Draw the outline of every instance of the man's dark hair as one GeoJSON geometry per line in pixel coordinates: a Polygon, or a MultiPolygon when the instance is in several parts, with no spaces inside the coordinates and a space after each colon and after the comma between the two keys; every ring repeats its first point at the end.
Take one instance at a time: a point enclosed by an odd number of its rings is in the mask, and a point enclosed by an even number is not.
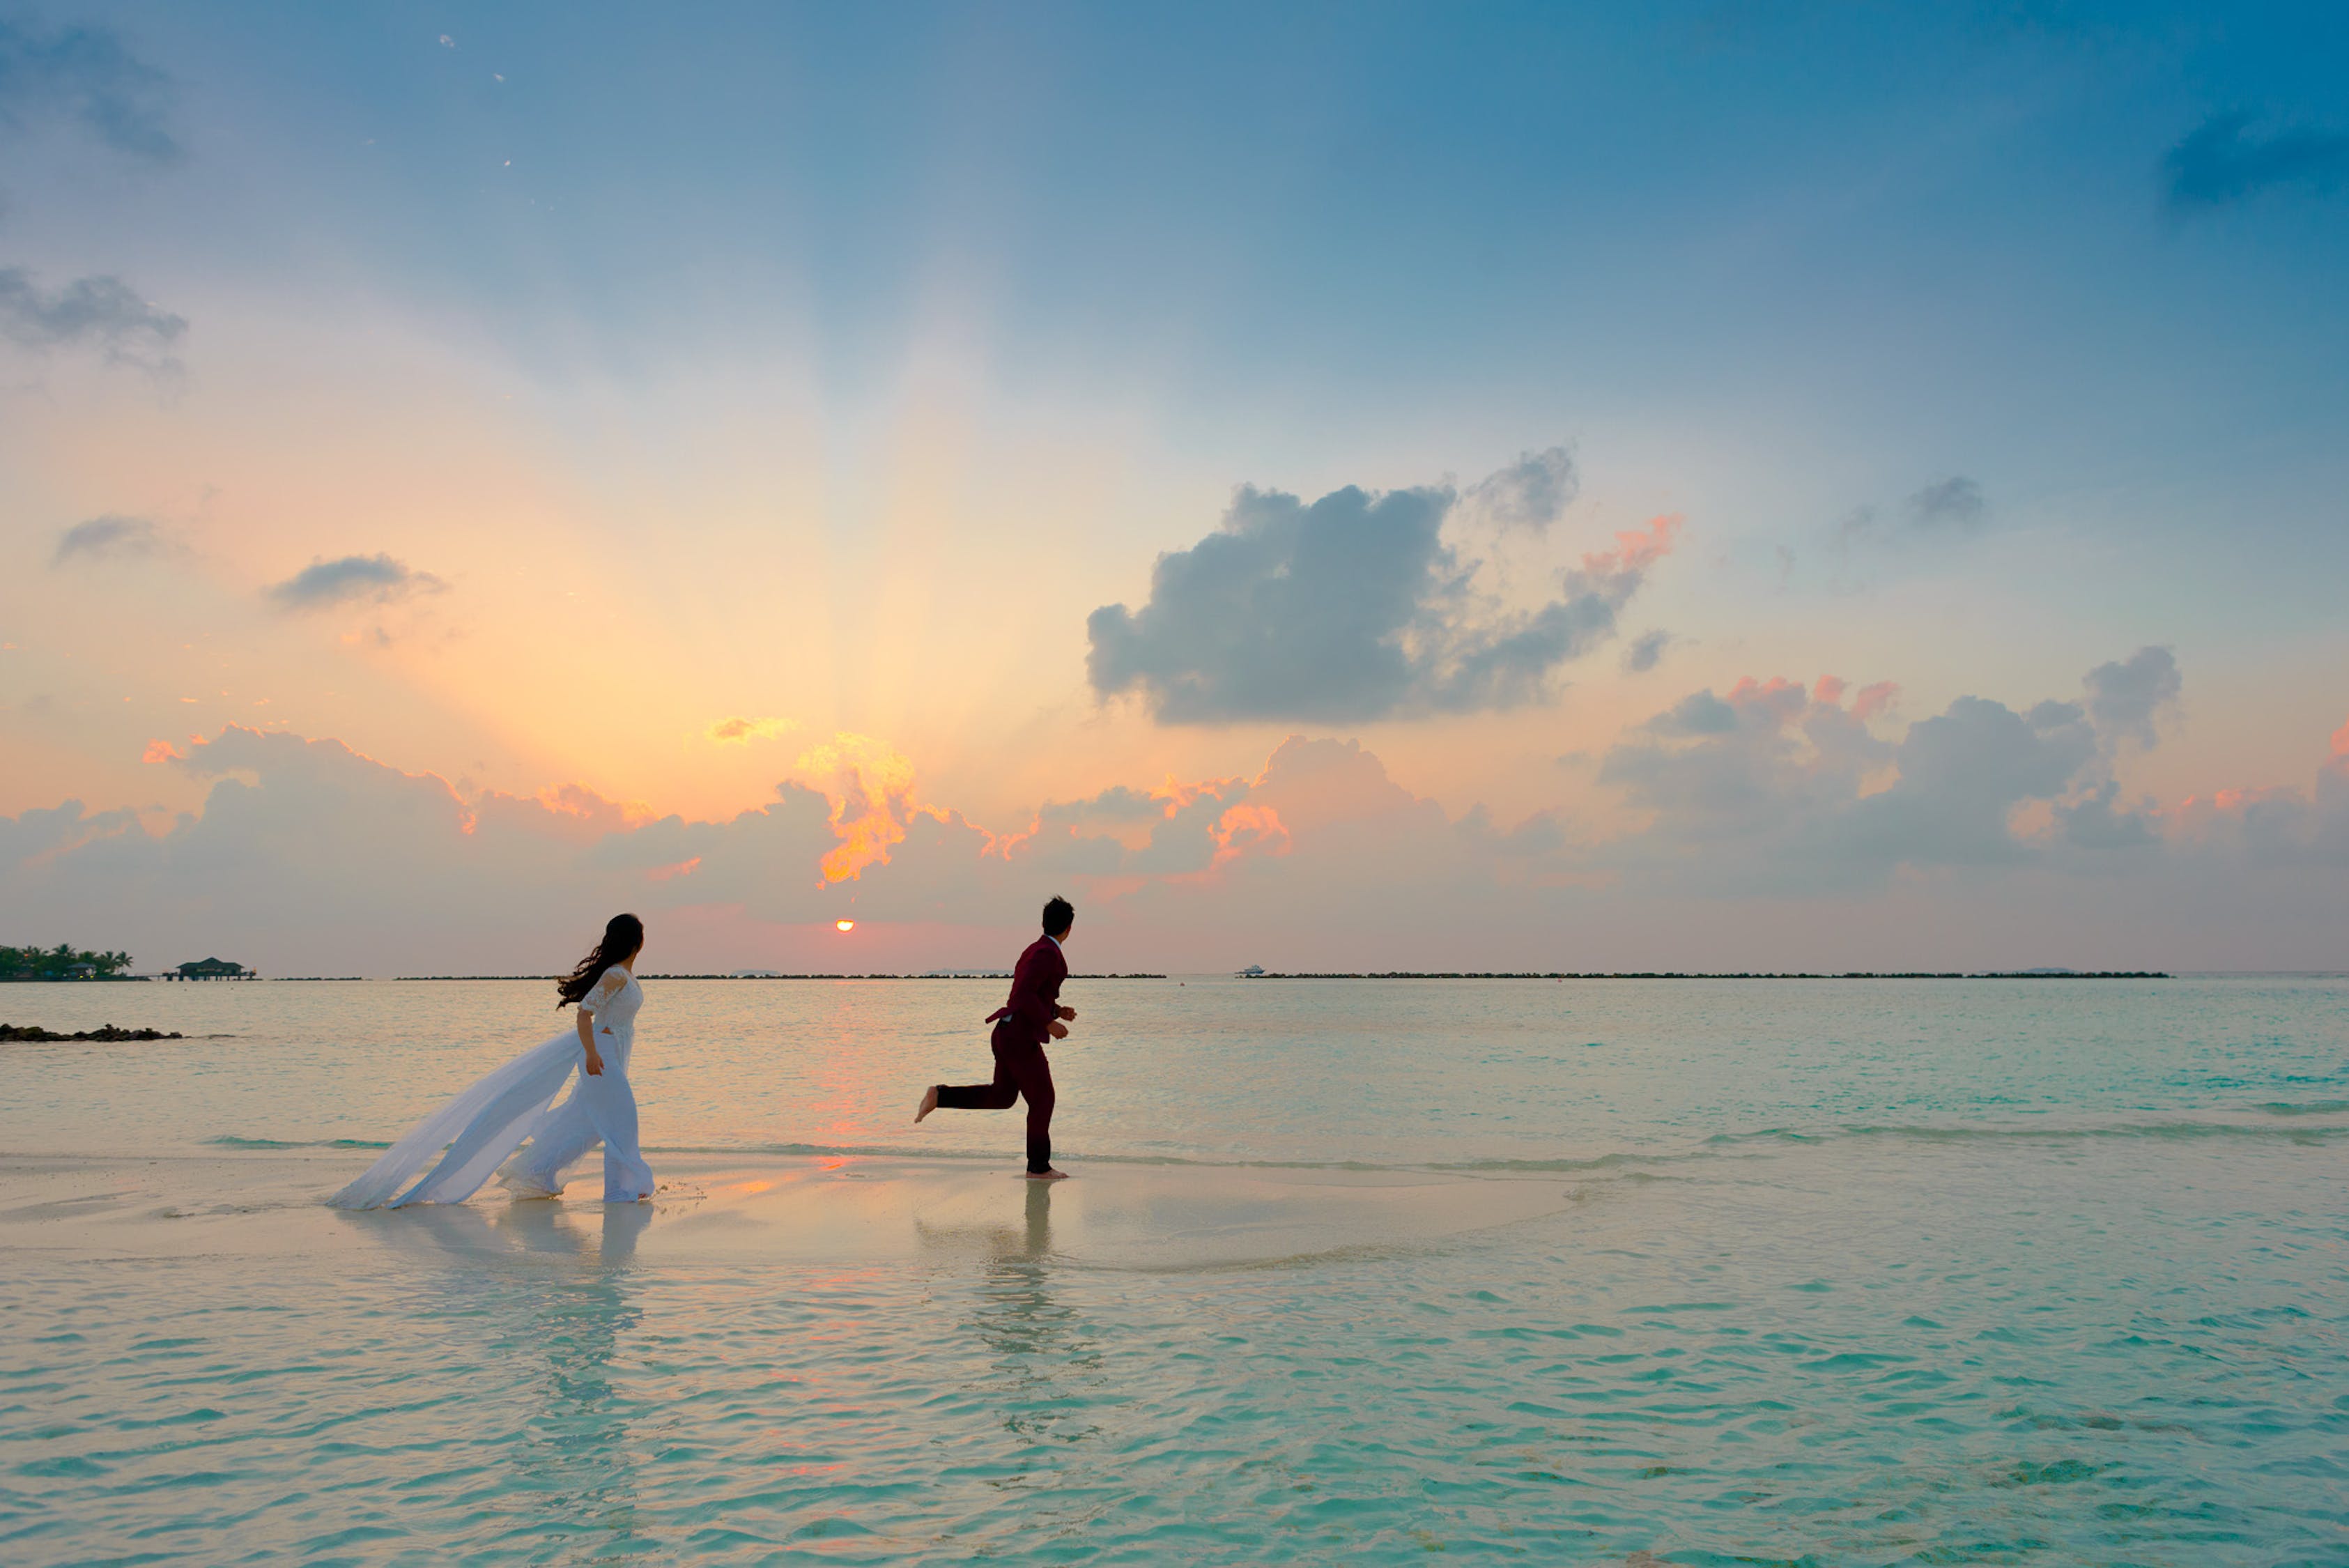
{"type": "Polygon", "coordinates": [[[1042,913],[1042,928],[1045,933],[1057,938],[1067,933],[1072,925],[1075,912],[1074,908],[1065,898],[1055,896],[1044,906],[1042,913]]]}

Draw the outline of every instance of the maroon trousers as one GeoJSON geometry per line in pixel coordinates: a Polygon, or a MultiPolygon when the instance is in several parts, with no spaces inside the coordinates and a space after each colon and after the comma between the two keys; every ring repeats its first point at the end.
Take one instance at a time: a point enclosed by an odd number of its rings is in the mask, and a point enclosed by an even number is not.
{"type": "Polygon", "coordinates": [[[1017,1098],[1026,1098],[1028,1171],[1039,1174],[1050,1169],[1050,1123],[1056,1101],[1049,1060],[1041,1045],[1018,1038],[1017,1026],[1009,1019],[998,1023],[990,1040],[995,1064],[992,1083],[968,1085],[937,1085],[937,1105],[943,1108],[1008,1109],[1017,1098]]]}

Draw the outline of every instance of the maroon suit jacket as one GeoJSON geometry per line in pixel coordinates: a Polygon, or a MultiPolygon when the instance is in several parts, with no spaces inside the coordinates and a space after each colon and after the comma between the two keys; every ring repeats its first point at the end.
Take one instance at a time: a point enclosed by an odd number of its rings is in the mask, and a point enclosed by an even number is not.
{"type": "Polygon", "coordinates": [[[1058,1018],[1058,994],[1069,971],[1059,943],[1042,935],[1024,951],[1018,961],[1007,1003],[988,1018],[988,1023],[1001,1022],[1023,1042],[1041,1045],[1049,1039],[1049,1025],[1058,1018]]]}

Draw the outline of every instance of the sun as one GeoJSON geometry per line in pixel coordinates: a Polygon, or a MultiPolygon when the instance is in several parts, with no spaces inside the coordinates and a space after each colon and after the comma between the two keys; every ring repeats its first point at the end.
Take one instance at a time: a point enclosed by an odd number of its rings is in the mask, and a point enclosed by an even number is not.
{"type": "Polygon", "coordinates": [[[856,922],[853,919],[841,919],[834,922],[836,930],[845,933],[852,930],[855,928],[856,922]]]}

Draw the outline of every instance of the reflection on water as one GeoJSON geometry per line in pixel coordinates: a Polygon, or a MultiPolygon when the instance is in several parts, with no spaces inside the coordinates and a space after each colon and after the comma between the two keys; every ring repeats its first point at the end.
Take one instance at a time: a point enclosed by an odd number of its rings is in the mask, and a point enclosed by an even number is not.
{"type": "Polygon", "coordinates": [[[1079,1444],[1100,1433],[1091,1417],[1100,1379],[1101,1354],[1079,1311],[1056,1292],[1051,1210],[1058,1182],[1026,1181],[1021,1223],[950,1226],[916,1221],[925,1245],[963,1251],[980,1249],[984,1263],[962,1327],[991,1354],[988,1385],[979,1393],[1000,1409],[1002,1428],[1030,1445],[1079,1444]]]}
{"type": "Polygon", "coordinates": [[[638,1240],[657,1212],[647,1203],[595,1205],[591,1219],[560,1202],[523,1201],[495,1209],[435,1205],[354,1217],[382,1241],[403,1251],[438,1250],[446,1264],[441,1307],[452,1324],[480,1324],[484,1357],[493,1363],[537,1362],[531,1375],[504,1380],[512,1394],[482,1412],[505,1467],[496,1490],[533,1494],[533,1535],[574,1542],[597,1562],[626,1561],[654,1552],[657,1543],[640,1529],[632,1421],[638,1408],[616,1382],[615,1363],[622,1345],[641,1324],[633,1263],[638,1240]],[[525,1265],[502,1267],[498,1253],[525,1265]]]}

